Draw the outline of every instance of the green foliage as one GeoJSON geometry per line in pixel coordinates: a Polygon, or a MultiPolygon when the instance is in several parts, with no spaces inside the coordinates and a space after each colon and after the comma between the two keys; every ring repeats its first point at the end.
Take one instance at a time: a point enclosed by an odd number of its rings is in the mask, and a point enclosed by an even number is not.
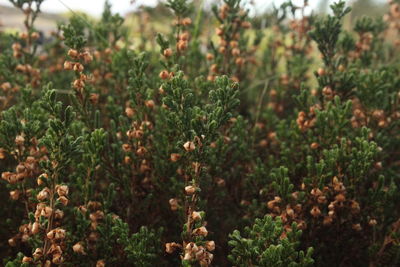
{"type": "Polygon", "coordinates": [[[282,236],[284,231],[282,222],[279,217],[274,219],[270,216],[266,216],[261,219],[256,219],[253,226],[244,228],[245,234],[243,237],[237,229],[231,234],[229,244],[232,248],[231,254],[228,257],[231,262],[237,266],[313,266],[314,261],[312,258],[313,248],[308,248],[306,252],[298,249],[301,231],[297,229],[295,222],[291,227],[291,231],[288,232],[287,236],[282,236]]]}
{"type": "Polygon", "coordinates": [[[150,230],[146,227],[141,227],[138,232],[131,235],[129,235],[129,230],[128,225],[120,220],[117,220],[115,224],[112,228],[112,235],[116,237],[116,241],[119,245],[123,247],[127,258],[127,262],[125,263],[133,264],[136,266],[143,266],[156,265],[159,257],[162,244],[160,244],[159,240],[162,233],[162,228],[158,231],[154,231],[150,230]]]}
{"type": "Polygon", "coordinates": [[[208,12],[199,1],[171,0],[154,8],[139,9],[133,13],[135,25],[131,28],[120,15],[111,13],[111,4],[106,2],[102,16],[97,20],[76,13],[67,23],[60,23],[50,38],[43,38],[34,25],[42,1],[10,1],[25,15],[24,30],[21,34],[0,33],[0,198],[5,205],[0,211],[0,257],[3,265],[12,266],[287,266],[399,266],[400,200],[399,128],[400,124],[399,17],[398,1],[393,1],[385,19],[358,18],[353,29],[343,26],[351,9],[342,1],[331,5],[332,13],[327,15],[309,15],[307,2],[286,1],[265,14],[253,16],[241,0],[225,0],[208,12]],[[162,13],[169,14],[171,22],[163,15],[162,35],[153,19],[162,13]]]}

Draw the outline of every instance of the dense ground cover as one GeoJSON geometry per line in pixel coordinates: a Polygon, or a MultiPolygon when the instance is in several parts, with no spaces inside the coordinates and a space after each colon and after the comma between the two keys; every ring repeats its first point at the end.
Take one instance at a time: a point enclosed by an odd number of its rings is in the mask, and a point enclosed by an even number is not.
{"type": "Polygon", "coordinates": [[[400,96],[399,55],[400,1],[390,1],[390,9],[382,19],[360,18],[351,31],[343,30],[342,20],[351,10],[342,1],[332,5],[330,15],[309,15],[307,4],[296,6],[289,1],[260,18],[249,17],[240,0],[227,0],[212,9],[218,27],[212,29],[203,21],[211,15],[186,0],[169,0],[166,4],[171,11],[169,34],[152,35],[141,30],[141,46],[133,43],[120,15],[112,14],[107,4],[100,20],[93,23],[78,14],[64,24],[59,24],[50,41],[43,41],[34,24],[43,0],[11,0],[25,15],[25,31],[18,34],[0,32],[0,197],[0,257],[6,266],[374,266],[395,266],[400,264],[400,177],[399,138],[400,96]],[[210,31],[216,31],[211,40],[203,37],[210,31]]]}

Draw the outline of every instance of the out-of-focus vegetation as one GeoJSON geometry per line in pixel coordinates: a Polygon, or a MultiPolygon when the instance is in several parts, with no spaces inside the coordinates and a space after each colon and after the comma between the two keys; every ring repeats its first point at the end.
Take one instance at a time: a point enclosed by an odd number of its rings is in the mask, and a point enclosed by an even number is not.
{"type": "Polygon", "coordinates": [[[308,0],[298,5],[289,0],[253,17],[242,0],[224,0],[207,10],[202,10],[200,1],[168,0],[154,8],[144,7],[125,17],[111,12],[111,7],[106,1],[103,14],[97,19],[76,12],[66,21],[56,24],[50,36],[43,35],[37,25],[43,0],[9,0],[22,15],[20,32],[0,31],[0,201],[0,258],[5,266],[237,266],[400,266],[400,64],[400,0],[392,0],[382,15],[360,16],[341,0],[329,6],[329,12],[311,12],[308,0]]]}

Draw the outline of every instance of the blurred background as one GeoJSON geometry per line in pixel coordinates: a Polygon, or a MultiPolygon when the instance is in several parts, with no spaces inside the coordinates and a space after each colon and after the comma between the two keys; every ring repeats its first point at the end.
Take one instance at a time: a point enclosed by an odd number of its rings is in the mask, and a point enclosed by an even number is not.
{"type": "MultiPolygon", "coordinates": [[[[170,12],[163,4],[164,0],[108,0],[112,7],[112,11],[118,13],[125,18],[125,23],[130,30],[132,37],[135,37],[135,33],[144,27],[151,25],[152,30],[162,32],[169,27],[170,21],[170,12]]],[[[45,0],[41,7],[42,12],[35,24],[36,29],[47,35],[56,28],[56,23],[60,21],[65,21],[74,13],[78,13],[86,18],[95,20],[101,16],[104,4],[106,0],[45,0]]],[[[382,16],[387,10],[387,0],[347,0],[347,3],[353,7],[353,11],[345,23],[349,29],[358,17],[365,15],[375,17],[382,16]]],[[[14,8],[8,0],[0,0],[0,30],[17,32],[24,29],[23,22],[24,15],[18,10],[14,8]]],[[[281,5],[286,0],[244,0],[245,5],[249,10],[251,15],[257,17],[262,18],[272,7],[281,5]]],[[[334,2],[334,0],[309,0],[309,7],[307,12],[320,13],[321,14],[328,12],[330,3],[334,2]]],[[[213,4],[218,4],[222,0],[193,0],[199,7],[202,6],[207,12],[213,4]]],[[[301,5],[304,0],[293,0],[293,3],[301,5]]],[[[211,19],[206,23],[214,23],[211,19]]]]}

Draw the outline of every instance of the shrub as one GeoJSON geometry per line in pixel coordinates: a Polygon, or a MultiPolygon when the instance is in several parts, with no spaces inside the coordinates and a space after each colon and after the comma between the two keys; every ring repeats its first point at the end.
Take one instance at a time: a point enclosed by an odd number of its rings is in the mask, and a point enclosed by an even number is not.
{"type": "Polygon", "coordinates": [[[58,24],[50,39],[45,41],[34,26],[43,0],[9,0],[26,15],[25,30],[19,34],[0,32],[0,168],[1,176],[0,197],[4,204],[0,212],[0,255],[5,266],[231,266],[395,266],[400,264],[399,156],[400,80],[398,64],[400,1],[391,1],[389,10],[383,19],[360,18],[351,30],[344,30],[343,18],[352,10],[341,1],[332,5],[332,15],[309,15],[307,1],[300,7],[289,1],[259,17],[250,17],[241,0],[225,0],[208,14],[196,1],[166,0],[172,24],[167,33],[155,35],[148,41],[149,32],[141,29],[134,40],[121,15],[111,13],[111,7],[107,2],[99,22],[75,13],[67,23],[58,24]],[[207,35],[210,25],[216,25],[215,32],[207,35]]]}

